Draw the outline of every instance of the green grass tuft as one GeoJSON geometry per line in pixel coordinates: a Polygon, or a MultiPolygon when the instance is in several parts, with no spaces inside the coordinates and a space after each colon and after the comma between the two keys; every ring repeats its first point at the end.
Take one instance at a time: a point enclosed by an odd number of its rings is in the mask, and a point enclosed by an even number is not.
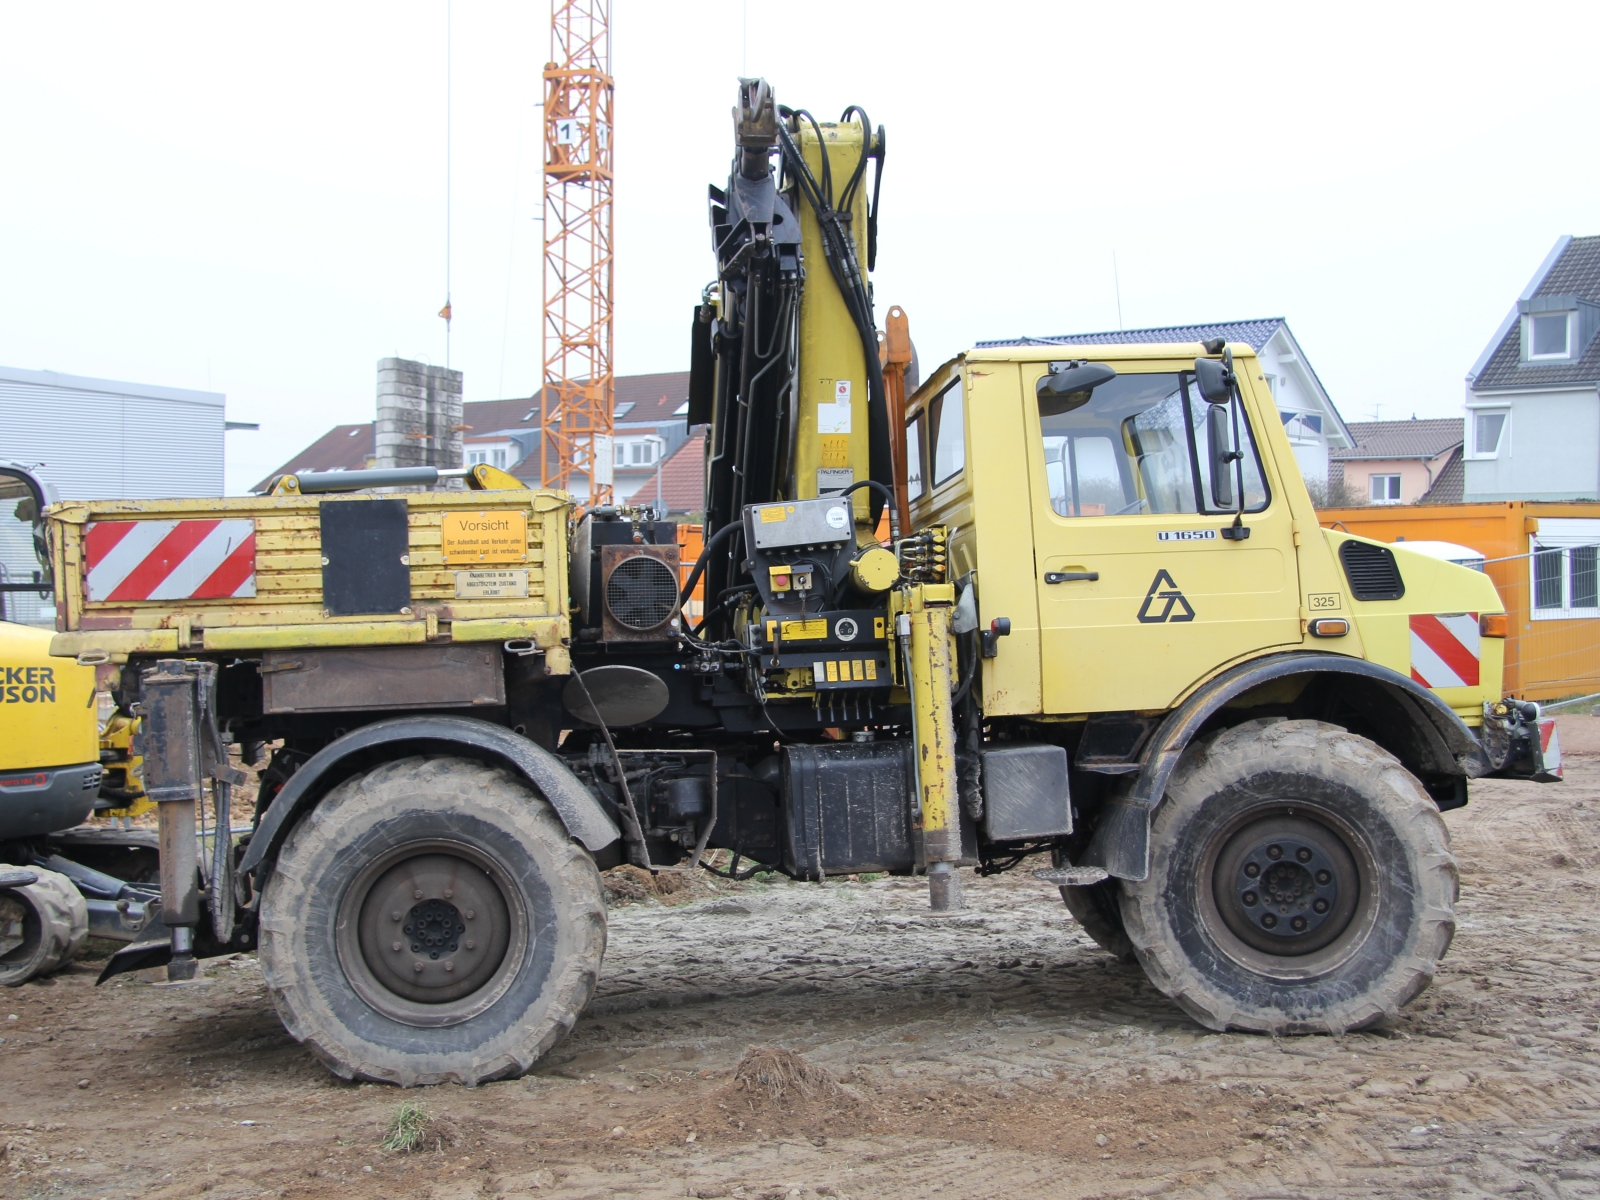
{"type": "Polygon", "coordinates": [[[381,1144],[382,1150],[406,1153],[412,1153],[422,1149],[429,1123],[429,1117],[425,1109],[418,1102],[409,1100],[402,1103],[391,1120],[388,1131],[381,1144]]]}

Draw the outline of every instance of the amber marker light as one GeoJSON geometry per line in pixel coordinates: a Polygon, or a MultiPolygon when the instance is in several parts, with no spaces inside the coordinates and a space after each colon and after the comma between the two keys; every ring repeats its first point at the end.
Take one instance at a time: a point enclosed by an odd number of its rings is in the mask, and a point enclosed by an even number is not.
{"type": "Polygon", "coordinates": [[[1483,637],[1502,638],[1508,637],[1508,616],[1504,613],[1481,615],[1479,620],[1480,632],[1483,637]]]}
{"type": "Polygon", "coordinates": [[[1342,637],[1348,634],[1350,627],[1349,621],[1342,618],[1317,618],[1309,622],[1308,629],[1312,636],[1322,638],[1342,637]]]}

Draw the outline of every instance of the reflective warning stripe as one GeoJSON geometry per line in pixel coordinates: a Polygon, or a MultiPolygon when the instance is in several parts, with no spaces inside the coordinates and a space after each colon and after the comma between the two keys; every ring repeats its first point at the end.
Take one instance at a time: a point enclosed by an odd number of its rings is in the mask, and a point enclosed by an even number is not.
{"type": "Polygon", "coordinates": [[[86,588],[90,602],[114,602],[255,597],[255,523],[249,519],[223,520],[106,521],[89,523],[86,532],[86,588]]]}
{"type": "Polygon", "coordinates": [[[1479,686],[1480,630],[1477,613],[1443,615],[1414,614],[1410,618],[1411,677],[1417,682],[1432,689],[1479,686]]]}

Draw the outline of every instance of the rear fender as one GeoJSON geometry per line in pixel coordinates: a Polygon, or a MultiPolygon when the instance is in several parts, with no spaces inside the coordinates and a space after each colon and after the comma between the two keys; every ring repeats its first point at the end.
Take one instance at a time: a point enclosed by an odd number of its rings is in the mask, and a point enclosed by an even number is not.
{"type": "Polygon", "coordinates": [[[458,753],[471,758],[497,762],[525,778],[553,807],[570,835],[593,853],[620,839],[620,832],[595,797],[591,795],[558,757],[531,741],[490,722],[471,718],[431,716],[394,718],[365,726],[337,739],[308,759],[279,791],[253,833],[239,869],[257,875],[257,890],[293,824],[336,784],[378,762],[417,753],[440,754],[458,753]]]}
{"type": "Polygon", "coordinates": [[[1375,715],[1375,727],[1359,730],[1396,755],[1414,774],[1426,779],[1454,777],[1462,781],[1487,774],[1491,766],[1471,729],[1431,691],[1389,668],[1363,660],[1334,655],[1295,653],[1271,656],[1240,665],[1207,682],[1167,716],[1147,747],[1138,776],[1129,792],[1108,801],[1080,865],[1100,867],[1113,876],[1140,881],[1148,876],[1150,820],[1185,749],[1211,718],[1232,701],[1265,684],[1294,675],[1311,674],[1327,677],[1328,683],[1362,696],[1362,709],[1375,715]]]}

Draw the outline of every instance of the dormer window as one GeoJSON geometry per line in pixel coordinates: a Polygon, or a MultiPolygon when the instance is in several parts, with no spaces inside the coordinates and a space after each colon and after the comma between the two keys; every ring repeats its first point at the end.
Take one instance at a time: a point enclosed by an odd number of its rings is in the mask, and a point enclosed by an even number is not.
{"type": "Polygon", "coordinates": [[[1600,304],[1577,295],[1550,295],[1521,300],[1518,306],[1521,317],[1521,361],[1523,365],[1551,365],[1576,362],[1583,358],[1589,345],[1600,330],[1600,304]]]}
{"type": "Polygon", "coordinates": [[[1571,313],[1531,314],[1528,319],[1528,358],[1532,360],[1553,359],[1566,359],[1570,357],[1571,327],[1571,313]]]}

